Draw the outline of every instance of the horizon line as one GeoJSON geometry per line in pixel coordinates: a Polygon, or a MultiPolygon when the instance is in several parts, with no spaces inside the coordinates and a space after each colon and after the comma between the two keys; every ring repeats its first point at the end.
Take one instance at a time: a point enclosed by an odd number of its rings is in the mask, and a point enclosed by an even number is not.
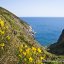
{"type": "MultiPolygon", "coordinates": [[[[44,18],[64,18],[64,17],[41,17],[44,18]]],[[[17,16],[20,17],[34,17],[34,18],[39,16],[17,16]]],[[[40,15],[39,17],[41,18],[40,15]]]]}

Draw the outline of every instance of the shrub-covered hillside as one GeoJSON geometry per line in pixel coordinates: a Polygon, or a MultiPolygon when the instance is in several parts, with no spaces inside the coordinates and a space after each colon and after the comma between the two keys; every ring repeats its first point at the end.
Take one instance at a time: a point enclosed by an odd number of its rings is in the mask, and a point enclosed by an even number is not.
{"type": "Polygon", "coordinates": [[[0,8],[0,64],[43,64],[43,60],[45,60],[46,56],[44,53],[44,52],[41,46],[34,40],[32,31],[30,31],[31,29],[29,25],[25,22],[21,20],[16,16],[7,10],[1,7],[0,8]]]}
{"type": "Polygon", "coordinates": [[[27,24],[27,23],[22,20],[19,19],[21,18],[19,18],[7,10],[1,7],[0,8],[0,64],[63,64],[64,63],[63,60],[64,60],[64,56],[62,55],[58,55],[52,54],[46,51],[46,48],[45,48],[39,44],[38,43],[33,36],[34,33],[32,31],[31,26],[27,24]]]}

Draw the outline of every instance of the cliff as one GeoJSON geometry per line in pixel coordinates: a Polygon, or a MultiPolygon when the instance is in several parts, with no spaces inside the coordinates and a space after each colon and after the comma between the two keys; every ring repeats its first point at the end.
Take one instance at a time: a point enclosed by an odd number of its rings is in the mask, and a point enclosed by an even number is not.
{"type": "Polygon", "coordinates": [[[64,30],[62,30],[62,32],[57,42],[58,43],[55,43],[49,46],[49,52],[60,55],[64,55],[64,30]]]}

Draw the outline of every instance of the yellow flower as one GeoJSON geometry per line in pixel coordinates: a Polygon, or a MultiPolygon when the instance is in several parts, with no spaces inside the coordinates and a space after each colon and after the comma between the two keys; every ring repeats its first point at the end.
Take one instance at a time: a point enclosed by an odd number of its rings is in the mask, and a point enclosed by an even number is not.
{"type": "Polygon", "coordinates": [[[36,50],[40,53],[41,53],[41,49],[39,48],[36,50]]]}
{"type": "Polygon", "coordinates": [[[4,23],[0,18],[0,23],[1,27],[4,27],[4,23]]]}
{"type": "Polygon", "coordinates": [[[41,56],[40,59],[43,60],[45,58],[41,56]]]}
{"type": "Polygon", "coordinates": [[[1,33],[3,36],[5,32],[3,31],[1,33]]]}
{"type": "Polygon", "coordinates": [[[29,59],[29,62],[32,62],[33,60],[33,58],[31,56],[29,59]]]}
{"type": "Polygon", "coordinates": [[[22,54],[26,56],[26,52],[22,52],[24,53],[22,54]]]}
{"type": "Polygon", "coordinates": [[[22,52],[22,49],[19,49],[20,53],[22,52]]]}
{"type": "Polygon", "coordinates": [[[1,43],[0,46],[3,47],[6,45],[3,43],[1,43]]]}
{"type": "Polygon", "coordinates": [[[33,49],[31,50],[36,51],[36,48],[34,47],[31,48],[33,49]]]}
{"type": "Polygon", "coordinates": [[[6,37],[9,41],[10,40],[10,36],[9,35],[6,37]]]}
{"type": "Polygon", "coordinates": [[[29,53],[30,52],[30,48],[26,49],[26,52],[29,53]]]}
{"type": "Polygon", "coordinates": [[[3,36],[5,32],[1,30],[0,29],[0,32],[3,36]]]}

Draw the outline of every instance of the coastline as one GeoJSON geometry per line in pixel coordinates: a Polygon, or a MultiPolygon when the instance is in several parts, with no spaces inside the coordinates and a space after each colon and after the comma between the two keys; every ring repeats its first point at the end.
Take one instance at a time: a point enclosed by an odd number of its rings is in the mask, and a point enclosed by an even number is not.
{"type": "Polygon", "coordinates": [[[31,35],[34,36],[35,32],[36,33],[33,29],[32,26],[29,25],[29,30],[28,30],[31,35]]]}

